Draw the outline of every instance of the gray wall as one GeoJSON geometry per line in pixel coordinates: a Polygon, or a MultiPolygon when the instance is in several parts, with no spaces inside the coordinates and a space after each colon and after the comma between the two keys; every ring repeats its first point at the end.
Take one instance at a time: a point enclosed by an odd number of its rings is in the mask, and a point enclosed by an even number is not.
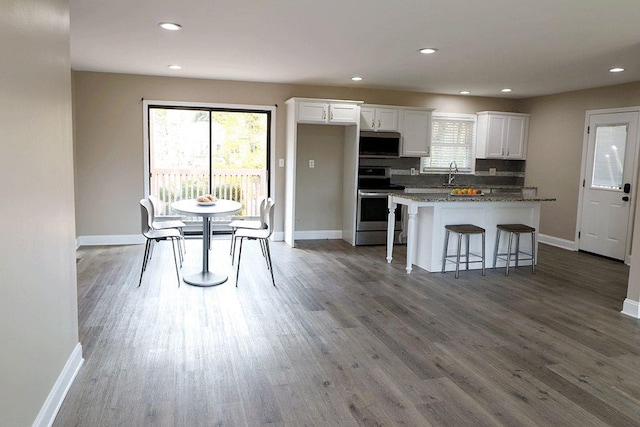
{"type": "Polygon", "coordinates": [[[541,231],[545,234],[573,241],[576,227],[585,119],[585,113],[589,110],[636,106],[640,106],[640,82],[565,93],[522,100],[518,108],[520,112],[531,114],[525,184],[538,186],[540,194],[558,197],[558,201],[553,203],[543,203],[541,217],[541,231]]]}
{"type": "Polygon", "coordinates": [[[71,108],[71,89],[69,51],[69,13],[67,0],[3,0],[0,4],[0,54],[3,59],[0,83],[0,193],[2,197],[0,212],[3,226],[0,250],[0,284],[2,288],[0,304],[0,426],[26,426],[32,424],[78,341],[75,251],[71,108]]]}
{"type": "MultiPolygon", "coordinates": [[[[278,105],[276,116],[276,139],[274,143],[276,158],[285,158],[285,143],[286,111],[284,102],[291,97],[301,97],[358,100],[374,104],[401,105],[433,108],[445,112],[473,113],[484,110],[515,111],[516,101],[508,99],[482,98],[367,89],[239,82],[84,72],[73,72],[76,170],[76,198],[77,236],[139,235],[139,216],[138,201],[143,195],[143,140],[142,99],[252,105],[278,105]]],[[[276,200],[275,232],[284,230],[284,168],[276,168],[274,189],[276,200]]],[[[307,203],[295,212],[297,218],[313,218],[315,206],[307,210],[307,203]]],[[[339,175],[326,175],[325,185],[330,188],[341,186],[339,175]]]]}

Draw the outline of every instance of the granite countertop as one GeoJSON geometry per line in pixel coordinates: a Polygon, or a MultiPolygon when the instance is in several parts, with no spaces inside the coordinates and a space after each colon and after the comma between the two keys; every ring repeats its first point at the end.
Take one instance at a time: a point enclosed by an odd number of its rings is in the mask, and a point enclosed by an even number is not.
{"type": "Polygon", "coordinates": [[[557,198],[533,196],[509,195],[500,194],[492,195],[464,195],[456,196],[448,194],[418,193],[404,193],[400,194],[396,193],[391,195],[419,202],[531,202],[556,201],[557,198]]]}
{"type": "Polygon", "coordinates": [[[522,189],[538,189],[534,186],[505,185],[473,184],[468,184],[460,183],[455,185],[435,184],[407,184],[405,188],[428,189],[434,189],[457,188],[474,188],[487,189],[485,188],[494,189],[519,190],[522,189]]]}

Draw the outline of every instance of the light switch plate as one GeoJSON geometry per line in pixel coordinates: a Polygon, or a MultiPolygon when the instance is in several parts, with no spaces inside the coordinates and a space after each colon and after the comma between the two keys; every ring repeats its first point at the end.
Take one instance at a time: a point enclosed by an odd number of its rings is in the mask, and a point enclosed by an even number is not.
{"type": "Polygon", "coordinates": [[[315,166],[315,161],[313,160],[309,160],[309,168],[314,168],[315,166]]]}
{"type": "Polygon", "coordinates": [[[489,168],[489,175],[491,176],[495,176],[497,171],[495,167],[491,167],[493,168],[489,168]]]}
{"type": "Polygon", "coordinates": [[[279,167],[284,167],[285,165],[285,160],[282,158],[280,158],[279,161],[279,167]]]}

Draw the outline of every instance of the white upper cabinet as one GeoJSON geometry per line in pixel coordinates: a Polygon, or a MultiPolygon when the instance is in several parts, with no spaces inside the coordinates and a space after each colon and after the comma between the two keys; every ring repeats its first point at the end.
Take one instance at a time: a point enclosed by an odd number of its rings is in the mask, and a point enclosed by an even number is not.
{"type": "Polygon", "coordinates": [[[496,112],[481,112],[477,114],[477,125],[476,158],[526,159],[526,148],[528,132],[529,115],[525,114],[496,112]]]}
{"type": "Polygon", "coordinates": [[[346,124],[357,124],[359,106],[355,103],[352,104],[320,100],[316,101],[308,100],[297,102],[297,123],[333,124],[345,125],[346,124]]]}
{"type": "Polygon", "coordinates": [[[361,106],[360,111],[360,129],[370,131],[398,131],[399,111],[397,108],[387,108],[371,106],[361,106]]]}
{"type": "Polygon", "coordinates": [[[401,120],[402,124],[399,129],[402,135],[401,156],[406,157],[430,157],[432,124],[432,110],[422,109],[403,109],[401,115],[401,120]]]}

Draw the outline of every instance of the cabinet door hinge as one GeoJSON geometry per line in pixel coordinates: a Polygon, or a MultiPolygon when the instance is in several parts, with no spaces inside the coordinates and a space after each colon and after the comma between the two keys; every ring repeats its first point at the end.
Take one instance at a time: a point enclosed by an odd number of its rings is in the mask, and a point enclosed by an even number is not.
{"type": "Polygon", "coordinates": [[[587,180],[583,179],[582,183],[582,187],[585,187],[585,181],[587,180]]]}
{"type": "Polygon", "coordinates": [[[590,126],[588,126],[587,130],[587,134],[590,134],[590,126]]]}
{"type": "Polygon", "coordinates": [[[581,231],[579,231],[578,234],[578,239],[580,239],[581,235],[581,231]]]}

